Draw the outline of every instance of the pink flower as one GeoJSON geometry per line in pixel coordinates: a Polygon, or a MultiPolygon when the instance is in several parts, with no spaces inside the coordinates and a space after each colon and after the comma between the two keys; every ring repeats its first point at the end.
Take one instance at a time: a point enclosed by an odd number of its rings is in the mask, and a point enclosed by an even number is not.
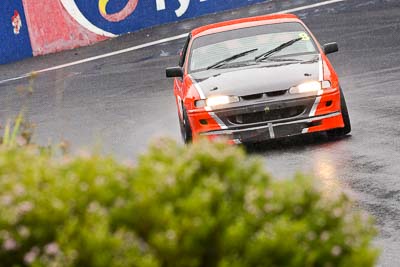
{"type": "Polygon", "coordinates": [[[40,251],[39,250],[37,247],[33,247],[27,254],[25,254],[24,258],[24,262],[27,264],[32,264],[36,259],[40,251]]]}
{"type": "Polygon", "coordinates": [[[34,206],[31,202],[25,201],[19,204],[17,208],[17,212],[20,214],[25,214],[31,211],[34,207],[34,206]]]}
{"type": "Polygon", "coordinates": [[[57,243],[54,242],[52,243],[47,244],[44,248],[45,253],[49,255],[56,255],[59,251],[59,247],[57,243]]]}
{"type": "Polygon", "coordinates": [[[13,200],[13,197],[10,195],[4,195],[3,197],[2,195],[0,202],[1,200],[1,203],[5,206],[7,206],[11,204],[13,200]]]}
{"type": "Polygon", "coordinates": [[[16,249],[17,245],[16,241],[13,239],[9,238],[4,241],[3,246],[4,250],[9,251],[16,249]]]}

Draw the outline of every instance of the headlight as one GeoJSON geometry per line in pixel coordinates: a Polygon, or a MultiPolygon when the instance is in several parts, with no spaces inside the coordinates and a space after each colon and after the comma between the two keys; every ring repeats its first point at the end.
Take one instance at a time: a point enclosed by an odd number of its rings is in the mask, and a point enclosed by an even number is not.
{"type": "Polygon", "coordinates": [[[208,98],[206,101],[207,106],[213,107],[211,106],[225,105],[231,103],[239,102],[239,97],[235,96],[215,96],[208,98]]]}
{"type": "Polygon", "coordinates": [[[237,96],[214,96],[210,97],[205,100],[198,100],[195,102],[195,106],[198,107],[202,107],[206,106],[211,107],[222,105],[224,105],[232,103],[239,102],[239,97],[237,96]]]}
{"type": "Polygon", "coordinates": [[[310,81],[291,88],[290,88],[289,92],[292,94],[299,94],[304,93],[317,92],[323,89],[327,89],[331,87],[331,85],[330,81],[324,81],[320,82],[316,81],[310,81]]]}
{"type": "Polygon", "coordinates": [[[306,93],[313,92],[317,92],[322,89],[321,83],[316,81],[310,81],[312,82],[307,82],[294,87],[290,88],[289,92],[292,94],[306,93]]]}

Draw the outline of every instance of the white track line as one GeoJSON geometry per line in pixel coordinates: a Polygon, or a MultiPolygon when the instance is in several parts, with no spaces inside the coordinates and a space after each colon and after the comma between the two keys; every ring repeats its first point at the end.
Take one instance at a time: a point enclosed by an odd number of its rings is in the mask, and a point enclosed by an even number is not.
{"type": "Polygon", "coordinates": [[[281,14],[295,12],[318,7],[332,4],[346,1],[348,0],[328,0],[330,1],[326,1],[318,3],[305,6],[301,7],[299,7],[282,11],[274,13],[275,14],[281,14]]]}
{"type": "MultiPolygon", "coordinates": [[[[3,80],[0,81],[0,84],[2,84],[13,81],[24,79],[31,76],[32,73],[38,74],[52,71],[60,69],[93,61],[100,59],[114,56],[148,47],[153,46],[171,41],[186,38],[187,33],[179,35],[170,37],[139,45],[120,50],[104,54],[76,61],[52,67],[34,71],[31,73],[27,73],[20,76],[3,80]]],[[[331,0],[323,2],[285,10],[271,14],[279,14],[288,13],[305,10],[336,3],[341,2],[348,1],[346,0],[331,0]]]]}
{"type": "Polygon", "coordinates": [[[148,47],[175,40],[180,39],[187,37],[187,33],[180,35],[162,39],[155,41],[136,46],[104,54],[97,56],[91,57],[84,59],[64,64],[52,67],[31,72],[17,77],[4,80],[0,81],[0,85],[1,84],[22,79],[29,77],[33,74],[38,74],[42,73],[56,70],[88,62],[121,54],[148,47]]]}

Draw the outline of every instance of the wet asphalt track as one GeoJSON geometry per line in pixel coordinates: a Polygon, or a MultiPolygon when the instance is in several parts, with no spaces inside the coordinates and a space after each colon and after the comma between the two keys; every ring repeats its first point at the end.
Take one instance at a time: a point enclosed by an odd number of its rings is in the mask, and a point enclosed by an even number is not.
{"type": "MultiPolygon", "coordinates": [[[[341,79],[353,125],[352,136],[336,141],[328,141],[324,135],[269,142],[250,148],[250,152],[264,157],[266,166],[275,177],[282,178],[291,177],[298,171],[316,175],[331,191],[339,188],[348,192],[357,199],[360,206],[376,216],[381,234],[376,242],[383,249],[379,266],[400,266],[400,14],[400,0],[349,0],[342,3],[296,12],[309,26],[321,43],[337,40],[341,52],[330,57],[341,79]]],[[[20,110],[24,103],[29,111],[29,119],[37,124],[35,140],[42,144],[55,143],[62,139],[70,141],[74,148],[101,144],[106,153],[112,153],[121,158],[132,158],[142,151],[152,137],[166,135],[180,141],[176,110],[172,90],[172,81],[164,79],[164,67],[176,65],[178,52],[184,40],[178,40],[129,53],[99,60],[40,75],[34,80],[34,94],[28,98],[19,96],[15,88],[28,84],[27,80],[0,84],[0,118],[2,122],[20,110]]],[[[90,47],[6,65],[0,66],[0,80],[11,78],[30,71],[56,65],[186,32],[196,26],[220,20],[268,13],[316,2],[308,0],[282,1],[273,1],[217,16],[213,15],[177,24],[167,25],[125,36],[90,47]]]]}

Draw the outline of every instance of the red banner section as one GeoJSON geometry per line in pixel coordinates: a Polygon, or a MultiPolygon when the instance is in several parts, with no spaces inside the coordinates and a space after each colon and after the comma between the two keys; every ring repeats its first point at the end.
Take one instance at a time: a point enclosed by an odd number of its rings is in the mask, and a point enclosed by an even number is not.
{"type": "Polygon", "coordinates": [[[88,45],[108,38],[97,34],[96,34],[84,28],[73,18],[66,11],[60,1],[56,0],[23,0],[24,8],[28,26],[32,49],[33,56],[46,54],[88,45]]]}

